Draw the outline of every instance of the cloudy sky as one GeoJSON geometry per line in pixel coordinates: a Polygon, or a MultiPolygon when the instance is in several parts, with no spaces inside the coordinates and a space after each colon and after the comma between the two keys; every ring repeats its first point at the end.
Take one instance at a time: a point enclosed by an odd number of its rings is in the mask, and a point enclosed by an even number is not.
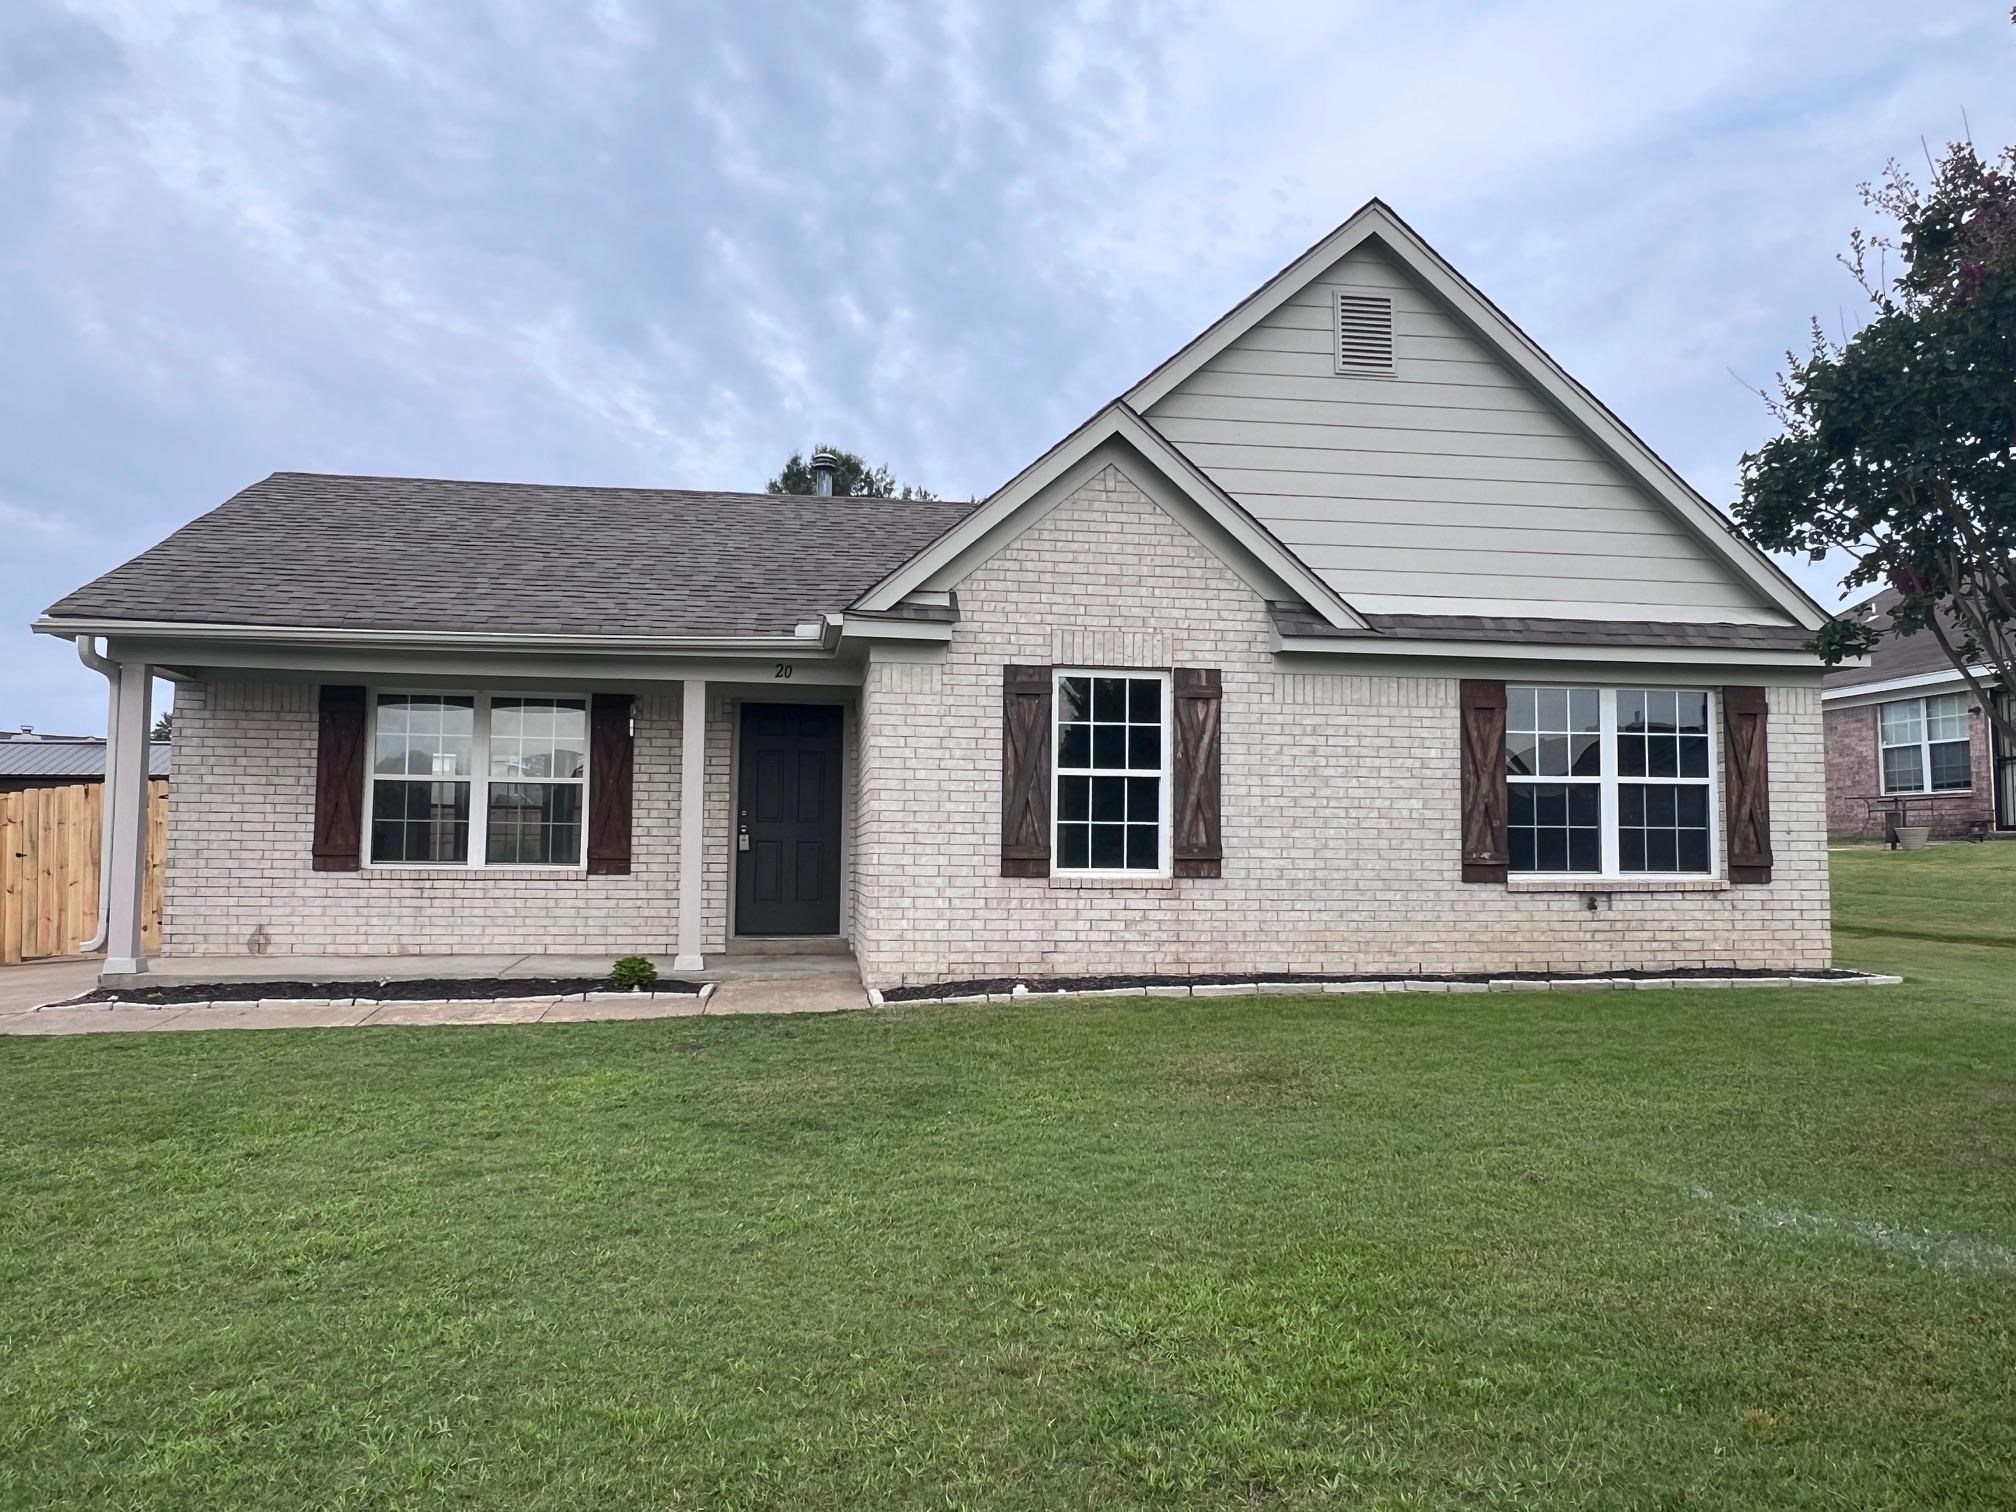
{"type": "Polygon", "coordinates": [[[722,488],[758,488],[788,451],[824,439],[850,445],[947,495],[985,494],[1372,195],[1381,195],[1713,500],[1731,498],[1738,456],[1770,433],[1757,395],[1813,316],[1853,320],[1856,292],[1832,259],[1858,220],[1857,183],[1966,130],[1990,147],[2016,138],[2016,41],[2005,0],[1441,0],[1173,3],[699,0],[8,0],[0,6],[0,725],[102,729],[103,684],[26,623],[50,601],[276,468],[722,488]]]}

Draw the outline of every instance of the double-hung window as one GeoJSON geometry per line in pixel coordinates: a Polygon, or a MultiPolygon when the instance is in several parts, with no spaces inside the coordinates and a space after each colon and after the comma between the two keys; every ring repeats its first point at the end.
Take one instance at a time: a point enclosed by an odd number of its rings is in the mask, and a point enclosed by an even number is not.
{"type": "Polygon", "coordinates": [[[1972,788],[1972,768],[1968,696],[1958,693],[1885,702],[1879,706],[1879,736],[1882,790],[1886,794],[1957,792],[1972,788]]]}
{"type": "Polygon", "coordinates": [[[1058,872],[1167,875],[1170,789],[1168,728],[1169,686],[1166,674],[1060,671],[1055,675],[1054,852],[1058,872]]]}
{"type": "Polygon", "coordinates": [[[1647,874],[1711,875],[1714,870],[1714,756],[1710,696],[1705,690],[1512,685],[1508,690],[1506,752],[1511,873],[1597,876],[1647,874]]]}
{"type": "Polygon", "coordinates": [[[371,864],[452,866],[584,865],[588,706],[583,699],[510,695],[383,692],[374,698],[368,802],[371,864]]]}

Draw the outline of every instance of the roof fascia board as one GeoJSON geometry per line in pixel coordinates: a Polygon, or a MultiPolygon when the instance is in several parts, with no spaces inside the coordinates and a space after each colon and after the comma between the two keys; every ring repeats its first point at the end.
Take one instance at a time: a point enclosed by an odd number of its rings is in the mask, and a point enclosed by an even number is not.
{"type": "Polygon", "coordinates": [[[1825,670],[1811,652],[1747,649],[1709,650],[1699,647],[1601,646],[1371,637],[1345,639],[1275,634],[1275,649],[1279,653],[1314,656],[1334,661],[1340,658],[1387,657],[1406,659],[1456,658],[1468,661],[1512,660],[1556,663],[1738,666],[1809,671],[1817,675],[1825,670]]]}
{"type": "MultiPolygon", "coordinates": [[[[1904,692],[1924,692],[1950,684],[1950,691],[1970,691],[1958,670],[1948,668],[1932,672],[1832,688],[1823,691],[1823,702],[1838,707],[1854,707],[1858,700],[1871,702],[1882,701],[1886,695],[1904,692]]],[[[1974,677],[1991,685],[1999,676],[1992,667],[1976,666],[1970,669],[1974,677]]]]}
{"type": "MultiPolygon", "coordinates": [[[[1280,648],[1273,662],[1278,673],[1320,676],[1479,677],[1507,681],[1556,682],[1579,675],[1560,660],[1536,655],[1542,648],[1509,648],[1500,656],[1476,644],[1450,643],[1428,656],[1387,656],[1381,648],[1367,648],[1364,654],[1349,661],[1292,647],[1280,648]]],[[[1582,658],[1582,680],[1598,679],[1607,685],[1696,686],[1744,685],[1813,687],[1817,692],[1822,671],[1818,665],[1788,667],[1748,661],[1735,661],[1696,652],[1691,659],[1663,659],[1642,648],[1614,648],[1609,659],[1582,658]]]]}
{"type": "Polygon", "coordinates": [[[34,632],[73,639],[80,636],[173,638],[193,645],[220,646],[248,644],[429,649],[451,647],[502,651],[574,651],[605,654],[701,654],[760,658],[780,655],[811,656],[830,651],[829,636],[774,635],[739,637],[696,637],[508,634],[409,630],[370,630],[345,627],[277,626],[169,621],[65,619],[43,616],[32,623],[34,632]]]}
{"type": "Polygon", "coordinates": [[[1598,446],[1607,452],[1695,535],[1732,566],[1771,603],[1803,628],[1818,630],[1829,616],[1767,556],[1742,537],[1644,442],[1382,202],[1374,199],[1129,391],[1124,402],[1144,412],[1307,284],[1318,272],[1374,237],[1489,343],[1598,446]]]}
{"type": "Polygon", "coordinates": [[[1297,582],[1282,577],[1252,546],[1254,537],[1236,532],[1224,514],[1201,503],[1165,463],[1131,443],[1123,429],[1093,448],[1085,457],[980,540],[939,569],[928,581],[935,585],[955,586],[987,559],[1031,529],[1108,467],[1116,468],[1239,577],[1263,601],[1286,596],[1303,603],[1310,597],[1297,582]]]}
{"type": "Polygon", "coordinates": [[[1335,628],[1371,630],[1370,623],[1274,535],[1147,420],[1123,401],[1115,405],[1120,435],[1176,485],[1205,516],[1335,628]]]}
{"type": "Polygon", "coordinates": [[[171,661],[200,669],[203,676],[259,674],[279,680],[455,680],[489,687],[588,684],[606,686],[687,681],[773,685],[778,664],[789,665],[791,686],[857,686],[863,681],[865,660],[856,652],[843,659],[804,649],[797,655],[774,653],[760,658],[549,653],[444,647],[430,649],[348,647],[244,642],[228,647],[142,637],[111,637],[107,654],[118,662],[157,665],[171,661]]]}
{"type": "Polygon", "coordinates": [[[1373,199],[1274,275],[1123,394],[1125,404],[1143,413],[1284,303],[1322,271],[1362,243],[1373,232],[1382,203],[1373,199]]]}
{"type": "Polygon", "coordinates": [[[1337,629],[1366,629],[1367,623],[1297,558],[1210,481],[1165,438],[1123,404],[1107,406],[996,492],[978,509],[868,591],[851,608],[886,612],[912,591],[949,589],[978,563],[1039,521],[1115,459],[1103,449],[1112,441],[1124,442],[1292,595],[1337,629]]]}

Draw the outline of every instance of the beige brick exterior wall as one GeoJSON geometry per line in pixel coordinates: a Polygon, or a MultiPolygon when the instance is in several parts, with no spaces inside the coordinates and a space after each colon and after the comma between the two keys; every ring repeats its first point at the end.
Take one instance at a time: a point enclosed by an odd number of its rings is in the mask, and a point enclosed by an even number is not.
{"type": "Polygon", "coordinates": [[[1459,881],[1457,678],[1283,674],[1275,669],[1270,626],[1261,597],[1112,467],[959,584],[961,620],[942,663],[872,662],[863,696],[854,941],[870,986],[1001,976],[1134,972],[1587,970],[1705,966],[1816,968],[1830,963],[1823,751],[1818,684],[1770,688],[1774,881],[1770,886],[1602,894],[1593,913],[1583,893],[1523,892],[1459,881]],[[1118,885],[998,876],[1002,665],[1013,662],[1212,666],[1224,670],[1223,819],[1225,858],[1222,878],[1118,885]]]}
{"type": "MultiPolygon", "coordinates": [[[[679,811],[680,686],[675,683],[640,695],[636,708],[632,873],[589,877],[584,873],[401,867],[324,874],[311,870],[317,691],[311,684],[203,681],[181,685],[175,703],[176,775],[171,796],[163,948],[168,955],[519,952],[618,954],[634,951],[668,959],[676,943],[679,811]]],[[[707,738],[708,860],[704,891],[708,950],[719,950],[725,937],[731,733],[727,701],[710,698],[707,738]]]]}

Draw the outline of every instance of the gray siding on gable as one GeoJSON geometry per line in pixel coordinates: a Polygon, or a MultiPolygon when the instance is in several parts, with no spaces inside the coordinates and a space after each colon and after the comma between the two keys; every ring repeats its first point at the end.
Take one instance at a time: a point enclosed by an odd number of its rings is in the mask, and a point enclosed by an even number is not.
{"type": "Polygon", "coordinates": [[[1427,613],[1777,624],[1789,623],[1730,568],[1382,252],[1363,246],[1337,262],[1149,409],[1147,419],[1360,610],[1372,613],[1427,613]],[[1332,296],[1339,287],[1388,293],[1396,305],[1396,374],[1391,378],[1338,376],[1332,358],[1332,296]]]}

